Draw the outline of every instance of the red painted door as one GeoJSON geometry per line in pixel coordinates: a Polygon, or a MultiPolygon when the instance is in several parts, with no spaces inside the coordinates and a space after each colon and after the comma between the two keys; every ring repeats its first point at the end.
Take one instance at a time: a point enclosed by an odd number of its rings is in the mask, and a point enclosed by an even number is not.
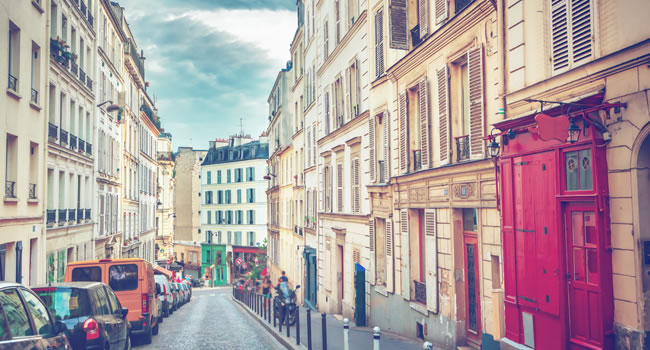
{"type": "Polygon", "coordinates": [[[591,203],[567,204],[565,214],[566,226],[568,286],[569,324],[569,336],[570,348],[574,349],[595,348],[602,348],[603,344],[602,310],[600,264],[599,236],[598,232],[595,207],[591,203]]]}

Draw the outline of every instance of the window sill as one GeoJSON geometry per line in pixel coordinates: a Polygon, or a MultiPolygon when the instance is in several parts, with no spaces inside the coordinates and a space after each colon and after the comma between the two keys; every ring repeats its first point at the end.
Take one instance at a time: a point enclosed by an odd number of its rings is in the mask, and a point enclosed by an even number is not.
{"type": "Polygon", "coordinates": [[[44,11],[40,4],[35,0],[33,0],[31,1],[33,6],[42,14],[44,13],[44,11]]]}
{"type": "Polygon", "coordinates": [[[375,292],[386,297],[388,297],[388,292],[384,286],[376,286],[375,288],[375,292]]]}
{"type": "Polygon", "coordinates": [[[32,102],[30,102],[30,107],[38,111],[41,111],[42,109],[42,107],[37,104],[36,104],[32,102]]]}
{"type": "Polygon", "coordinates": [[[27,203],[30,204],[37,204],[39,203],[39,199],[28,199],[27,203]]]}
{"type": "Polygon", "coordinates": [[[4,197],[4,202],[7,203],[16,203],[18,202],[18,198],[14,197],[4,197]]]}
{"type": "Polygon", "coordinates": [[[18,92],[12,89],[8,88],[7,89],[7,94],[14,98],[18,100],[22,99],[22,96],[21,96],[17,93],[18,92]]]}
{"type": "Polygon", "coordinates": [[[425,306],[419,303],[415,302],[410,302],[409,307],[410,305],[410,308],[423,315],[427,317],[429,316],[428,313],[428,311],[425,306]]]}

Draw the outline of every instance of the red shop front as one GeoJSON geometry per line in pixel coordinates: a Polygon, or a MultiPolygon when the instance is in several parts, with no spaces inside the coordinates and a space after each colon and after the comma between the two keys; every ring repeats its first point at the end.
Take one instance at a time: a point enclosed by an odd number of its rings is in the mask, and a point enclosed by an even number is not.
{"type": "Polygon", "coordinates": [[[505,303],[506,341],[538,349],[613,349],[613,314],[611,246],[608,199],[608,179],[605,147],[607,138],[606,129],[600,121],[599,111],[611,109],[612,105],[601,105],[602,95],[525,117],[502,121],[494,126],[503,132],[496,138],[503,146],[498,164],[500,173],[505,303]],[[569,129],[573,130],[574,142],[568,142],[569,129]]]}

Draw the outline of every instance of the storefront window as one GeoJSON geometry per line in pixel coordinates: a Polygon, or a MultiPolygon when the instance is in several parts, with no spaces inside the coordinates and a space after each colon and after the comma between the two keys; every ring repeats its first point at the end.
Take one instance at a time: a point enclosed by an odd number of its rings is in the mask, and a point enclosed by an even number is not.
{"type": "Polygon", "coordinates": [[[566,189],[567,191],[588,190],[593,190],[593,183],[592,158],[591,149],[584,149],[584,150],[568,152],[565,153],[565,163],[566,189]]]}

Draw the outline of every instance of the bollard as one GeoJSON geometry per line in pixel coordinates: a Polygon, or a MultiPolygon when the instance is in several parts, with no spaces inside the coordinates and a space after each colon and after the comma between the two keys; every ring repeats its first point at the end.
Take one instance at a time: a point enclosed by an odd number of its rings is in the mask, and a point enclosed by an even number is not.
{"type": "Polygon", "coordinates": [[[373,332],[374,330],[373,339],[373,350],[380,350],[380,328],[378,327],[374,327],[373,332]]]}
{"type": "Polygon", "coordinates": [[[324,313],[321,314],[322,320],[322,335],[321,333],[322,339],[322,348],[323,350],[327,350],[327,338],[326,319],[326,314],[324,313]]]}
{"type": "Polygon", "coordinates": [[[425,342],[423,345],[423,349],[428,350],[433,350],[433,344],[429,342],[425,342]]]}
{"type": "Polygon", "coordinates": [[[272,304],[271,306],[272,310],[273,324],[274,329],[276,326],[276,319],[275,306],[274,308],[272,304]]]}
{"type": "Polygon", "coordinates": [[[288,305],[286,305],[285,308],[285,317],[284,317],[286,324],[286,334],[289,339],[290,335],[290,327],[289,314],[288,305]]]}
{"type": "Polygon", "coordinates": [[[312,350],[312,344],[311,325],[311,309],[309,308],[307,308],[307,314],[306,312],[307,318],[307,334],[308,346],[308,350],[312,350]]]}
{"type": "Polygon", "coordinates": [[[299,306],[296,306],[296,344],[299,345],[300,345],[300,310],[299,306]]]}
{"type": "Polygon", "coordinates": [[[266,321],[267,319],[266,307],[267,305],[266,298],[264,295],[262,298],[263,305],[262,306],[262,312],[263,320],[266,321]]]}
{"type": "Polygon", "coordinates": [[[279,311],[278,318],[278,324],[280,334],[282,332],[282,328],[283,318],[284,312],[282,308],[281,308],[277,311],[279,311]]]}
{"type": "Polygon", "coordinates": [[[344,350],[349,350],[349,320],[348,318],[344,318],[343,321],[343,342],[344,350]]]}

